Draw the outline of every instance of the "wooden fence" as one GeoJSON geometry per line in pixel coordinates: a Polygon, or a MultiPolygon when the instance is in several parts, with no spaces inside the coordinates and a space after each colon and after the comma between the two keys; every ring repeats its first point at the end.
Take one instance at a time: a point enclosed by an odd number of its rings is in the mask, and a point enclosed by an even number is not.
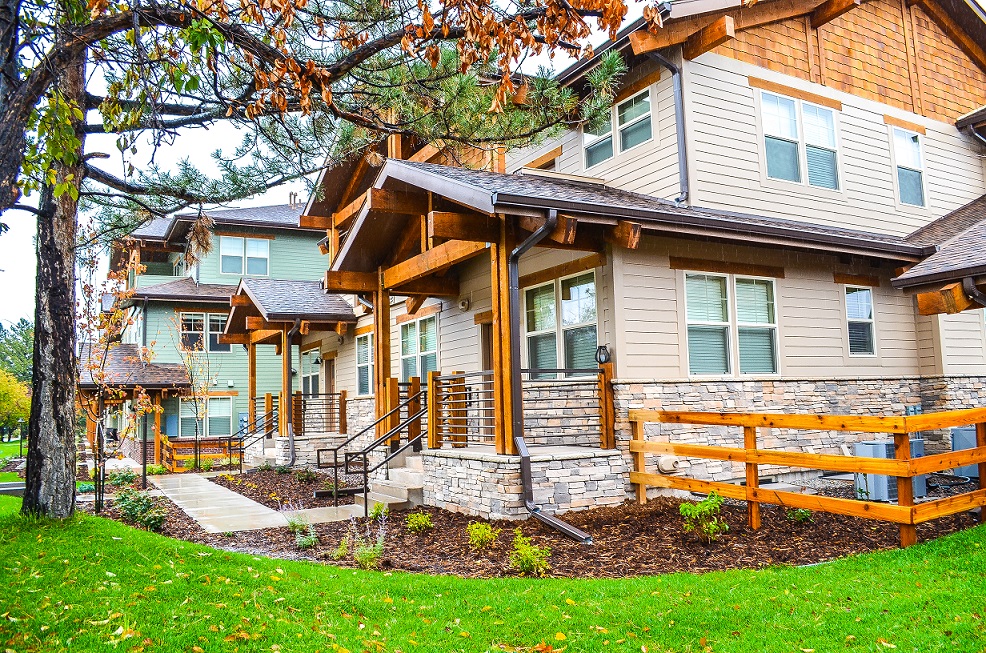
{"type": "Polygon", "coordinates": [[[197,440],[193,438],[171,439],[166,436],[161,435],[161,463],[169,472],[178,473],[192,470],[195,464],[196,452],[197,447],[199,463],[204,460],[220,461],[233,460],[234,452],[238,453],[241,442],[231,438],[201,438],[197,440]]]}
{"type": "Polygon", "coordinates": [[[891,522],[899,524],[901,547],[916,543],[916,524],[986,505],[986,407],[910,416],[867,416],[691,412],[632,410],[629,415],[632,426],[630,449],[634,459],[629,481],[635,485],[638,502],[645,503],[647,486],[707,493],[714,491],[724,497],[746,501],[749,527],[760,528],[760,503],[767,503],[891,522]],[[818,470],[876,474],[896,477],[898,502],[894,504],[759,489],[758,464],[769,464],[818,470]],[[895,459],[885,459],[757,449],[758,428],[876,433],[893,435],[895,459]],[[745,486],[646,472],[646,454],[670,455],[745,463],[745,486]],[[741,427],[743,431],[743,448],[649,441],[645,439],[644,426],[648,422],[741,427]],[[914,504],[912,477],[978,463],[980,489],[953,496],[914,504]],[[913,433],[972,424],[976,425],[976,448],[911,459],[910,438],[913,433]]]}

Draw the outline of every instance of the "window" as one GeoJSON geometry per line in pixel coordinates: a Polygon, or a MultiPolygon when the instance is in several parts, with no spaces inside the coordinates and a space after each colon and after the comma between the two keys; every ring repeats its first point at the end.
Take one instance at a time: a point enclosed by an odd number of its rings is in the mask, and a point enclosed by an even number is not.
{"type": "Polygon", "coordinates": [[[894,152],[897,174],[898,195],[900,203],[915,206],[925,207],[922,154],[919,134],[893,127],[893,138],[894,152]]]}
{"type": "Polygon", "coordinates": [[[319,379],[321,362],[320,351],[315,349],[301,353],[301,366],[302,390],[304,395],[314,395],[320,393],[320,388],[319,379]]]}
{"type": "Polygon", "coordinates": [[[808,185],[835,190],[839,189],[835,118],[833,110],[816,105],[766,92],[761,93],[762,120],[765,143],[764,143],[768,177],[802,184],[806,175],[808,185]]]}
{"type": "Polygon", "coordinates": [[[224,398],[209,398],[207,405],[207,437],[215,437],[228,436],[232,434],[232,398],[228,397],[224,398]]]}
{"type": "Polygon", "coordinates": [[[402,381],[406,382],[412,377],[426,378],[428,371],[437,370],[437,316],[430,316],[411,322],[401,324],[401,369],[402,381]]]}
{"type": "MultiPolygon", "coordinates": [[[[595,354],[597,344],[596,321],[597,314],[594,277],[593,271],[563,279],[525,290],[525,317],[527,344],[528,365],[532,370],[558,368],[560,360],[565,369],[587,369],[596,367],[595,354]]],[[[531,378],[553,378],[554,374],[540,374],[531,378]]]]}
{"type": "Polygon", "coordinates": [[[181,399],[179,407],[179,437],[217,437],[228,436],[232,434],[232,397],[209,397],[198,402],[198,406],[203,409],[206,419],[200,419],[196,412],[196,401],[181,399]],[[199,429],[196,434],[196,425],[199,429]]]}
{"type": "Polygon", "coordinates": [[[186,351],[207,351],[211,353],[227,353],[231,351],[230,345],[219,343],[219,337],[223,332],[228,318],[227,314],[189,313],[182,313],[180,317],[181,329],[181,348],[186,351]]]}
{"type": "Polygon", "coordinates": [[[373,393],[372,386],[374,364],[373,347],[371,334],[358,336],[356,340],[357,370],[357,395],[369,395],[373,393]]]}
{"type": "Polygon", "coordinates": [[[875,355],[875,327],[872,292],[872,288],[846,286],[846,305],[850,355],[875,355]]]}
{"type": "Polygon", "coordinates": [[[220,236],[220,259],[221,273],[243,275],[245,270],[245,275],[256,276],[267,276],[269,271],[269,240],[261,239],[226,236],[220,236]]]}
{"type": "Polygon", "coordinates": [[[609,120],[604,120],[594,129],[585,129],[583,138],[585,152],[585,167],[589,168],[614,156],[614,118],[620,152],[626,151],[651,139],[652,135],[650,90],[646,90],[616,105],[611,112],[609,120]]]}
{"type": "Polygon", "coordinates": [[[734,355],[738,359],[739,374],[769,374],[777,372],[777,356],[776,311],[773,280],[698,273],[686,273],[685,280],[689,373],[697,375],[712,374],[728,374],[732,372],[734,355]]]}

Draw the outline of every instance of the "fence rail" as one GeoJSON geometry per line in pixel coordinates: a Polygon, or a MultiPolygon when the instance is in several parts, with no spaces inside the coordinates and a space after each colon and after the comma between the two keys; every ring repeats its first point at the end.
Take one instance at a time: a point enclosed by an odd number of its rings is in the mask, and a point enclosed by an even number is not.
{"type": "Polygon", "coordinates": [[[633,435],[629,446],[634,461],[629,481],[635,485],[638,502],[646,504],[646,487],[660,487],[704,493],[715,491],[722,496],[747,502],[748,522],[752,529],[760,528],[760,503],[767,503],[891,522],[899,525],[901,547],[916,543],[916,524],[986,505],[986,407],[909,416],[866,416],[787,414],[717,413],[633,410],[629,414],[633,435]],[[760,489],[758,467],[760,463],[819,470],[877,474],[896,477],[898,505],[760,489]],[[895,459],[885,459],[757,449],[758,428],[772,428],[891,434],[893,438],[895,459]],[[744,463],[746,486],[647,472],[646,454],[672,455],[744,463]],[[647,422],[739,427],[743,429],[743,448],[647,441],[643,427],[647,422]],[[978,464],[980,489],[955,496],[914,504],[912,479],[916,476],[943,471],[970,464],[978,464]],[[914,432],[970,425],[976,425],[976,448],[911,459],[910,438],[914,432]]]}
{"type": "Polygon", "coordinates": [[[162,454],[161,462],[169,472],[178,473],[192,470],[197,467],[201,468],[203,460],[233,462],[236,451],[242,446],[242,442],[227,437],[195,438],[170,438],[162,434],[161,441],[162,454]]]}

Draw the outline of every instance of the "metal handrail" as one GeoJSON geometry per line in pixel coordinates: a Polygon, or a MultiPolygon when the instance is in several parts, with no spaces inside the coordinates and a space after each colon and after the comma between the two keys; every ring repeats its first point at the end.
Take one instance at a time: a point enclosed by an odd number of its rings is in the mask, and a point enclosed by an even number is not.
{"type": "Polygon", "coordinates": [[[277,423],[278,413],[278,409],[274,408],[272,411],[254,419],[254,421],[245,425],[238,431],[234,434],[223,439],[227,442],[227,451],[233,452],[233,442],[238,440],[240,443],[237,448],[237,452],[239,456],[238,468],[241,474],[243,470],[243,455],[245,450],[257,442],[265,438],[277,423]],[[259,432],[259,434],[247,443],[244,436],[252,432],[259,432]]]}
{"type": "MultiPolygon", "coordinates": [[[[427,412],[427,406],[415,413],[372,443],[360,452],[353,454],[353,457],[363,457],[362,465],[364,505],[364,516],[367,517],[369,513],[369,475],[374,471],[387,464],[408,448],[420,444],[423,433],[422,431],[413,439],[409,438],[405,444],[393,450],[379,463],[372,468],[369,467],[368,457],[370,452],[382,444],[397,436],[413,422],[421,419],[427,412]]],[[[421,391],[412,398],[416,398],[423,395],[426,391],[421,391]]],[[[336,479],[338,476],[338,465],[335,470],[336,479]]],[[[338,505],[338,492],[335,499],[338,505]]]]}

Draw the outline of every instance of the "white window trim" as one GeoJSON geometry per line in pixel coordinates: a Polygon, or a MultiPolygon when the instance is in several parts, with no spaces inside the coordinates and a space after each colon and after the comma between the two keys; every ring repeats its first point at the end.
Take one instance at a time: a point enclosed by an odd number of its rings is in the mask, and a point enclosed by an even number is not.
{"type": "MultiPolygon", "coordinates": [[[[522,347],[522,364],[524,368],[530,369],[529,350],[529,337],[551,333],[555,333],[556,355],[556,366],[560,369],[566,369],[564,342],[564,332],[592,325],[596,328],[597,347],[599,342],[599,331],[598,276],[594,268],[557,278],[552,281],[533,285],[521,289],[521,298],[523,309],[524,347],[522,347]],[[585,275],[590,272],[593,276],[593,286],[596,290],[595,299],[595,320],[591,322],[583,322],[575,324],[564,325],[561,307],[561,290],[563,281],[585,275]],[[526,298],[528,291],[552,285],[555,307],[555,324],[553,329],[545,329],[537,331],[527,331],[526,298]]],[[[575,378],[577,375],[571,375],[567,378],[575,378]]]]}
{"type": "Polygon", "coordinates": [[[179,334],[178,343],[180,351],[191,352],[195,352],[209,354],[227,354],[232,353],[233,349],[230,345],[227,350],[214,350],[210,348],[209,336],[213,333],[211,330],[210,321],[212,316],[225,317],[228,321],[228,315],[221,313],[216,313],[189,311],[184,311],[179,314],[178,322],[179,334]],[[202,316],[203,322],[203,330],[200,332],[186,332],[189,333],[201,333],[202,349],[187,349],[184,345],[184,320],[185,316],[202,316]]]}
{"type": "Polygon", "coordinates": [[[728,274],[685,269],[680,276],[684,309],[683,313],[685,346],[684,351],[684,368],[688,377],[701,378],[739,378],[776,377],[781,376],[783,356],[781,349],[780,318],[777,278],[740,274],[728,274]],[[689,360],[688,326],[727,326],[727,357],[728,371],[724,373],[716,373],[704,374],[691,372],[689,360]],[[726,279],[727,299],[727,323],[719,322],[690,321],[688,317],[687,296],[687,275],[701,275],[726,279]],[[736,301],[736,278],[766,281],[772,284],[774,304],[774,321],[772,325],[766,324],[739,322],[736,301]],[[767,329],[772,329],[774,341],[775,372],[741,373],[740,368],[739,341],[739,330],[740,326],[767,329]]]}
{"type": "Polygon", "coordinates": [[[318,377],[318,383],[316,383],[315,392],[310,394],[321,394],[322,373],[321,364],[316,366],[312,360],[311,363],[314,368],[314,373],[310,370],[306,374],[305,367],[305,358],[309,358],[314,355],[316,359],[321,359],[321,353],[320,349],[317,348],[301,352],[299,356],[301,365],[300,385],[303,392],[306,378],[314,377],[318,377]]]}
{"type": "MultiPolygon", "coordinates": [[[[199,437],[204,438],[211,437],[209,430],[209,407],[211,402],[215,400],[224,401],[228,401],[230,409],[230,429],[229,434],[224,434],[215,437],[223,437],[235,433],[234,425],[235,407],[233,401],[233,397],[223,396],[208,396],[201,399],[205,402],[205,415],[201,418],[202,424],[202,431],[199,437]]],[[[182,418],[181,406],[184,404],[191,404],[194,411],[195,402],[191,400],[179,398],[178,423],[178,438],[195,437],[194,431],[187,435],[182,432],[182,418]]],[[[199,419],[198,415],[194,415],[196,419],[199,419]]]]}
{"type": "MultiPolygon", "coordinates": [[[[270,276],[271,268],[270,240],[265,238],[251,238],[246,236],[220,235],[219,268],[220,275],[246,277],[251,277],[264,278],[270,276]],[[238,238],[243,242],[239,256],[241,260],[240,272],[224,272],[222,266],[223,246],[224,240],[230,238],[238,238]],[[247,273],[248,266],[247,257],[248,241],[261,242],[265,244],[266,250],[267,272],[264,274],[251,274],[247,273]]],[[[226,254],[229,256],[235,256],[235,254],[226,254]]]]}
{"type": "Polygon", "coordinates": [[[610,106],[609,132],[598,136],[590,134],[583,128],[582,133],[582,164],[583,170],[589,170],[619,157],[655,140],[655,132],[657,125],[654,114],[655,98],[652,92],[652,85],[647,88],[610,106]],[[620,148],[620,132],[648,117],[650,117],[651,125],[651,133],[649,138],[625,150],[620,148]],[[650,110],[634,119],[621,127],[618,122],[618,107],[640,96],[646,93],[648,97],[650,110]],[[612,139],[613,155],[602,160],[592,165],[587,165],[586,156],[587,148],[608,137],[612,139]]]}
{"type": "Polygon", "coordinates": [[[756,95],[757,131],[761,185],[842,198],[846,197],[840,119],[840,112],[830,107],[774,92],[761,89],[756,95]],[[778,96],[795,102],[798,134],[798,151],[800,183],[768,176],[766,145],[767,134],[764,128],[763,111],[763,94],[778,96]],[[807,145],[804,134],[802,106],[805,104],[830,111],[833,116],[838,189],[812,185],[808,181],[807,156],[807,145]]]}
{"type": "Polygon", "coordinates": [[[929,212],[928,172],[925,151],[925,138],[923,134],[888,124],[888,131],[889,147],[891,155],[891,173],[894,192],[895,205],[898,210],[914,212],[925,214],[929,212]],[[895,139],[895,129],[909,135],[914,135],[918,137],[919,156],[921,165],[921,174],[922,192],[924,201],[924,205],[916,205],[902,202],[901,197],[898,173],[898,167],[903,167],[914,170],[905,166],[898,166],[895,139]]]}
{"type": "Polygon", "coordinates": [[[873,287],[850,284],[844,284],[842,294],[846,328],[846,350],[849,357],[855,359],[859,358],[866,359],[871,359],[878,358],[879,350],[878,340],[876,326],[876,294],[873,287]],[[848,326],[850,322],[867,323],[871,324],[873,343],[873,351],[870,353],[853,353],[851,349],[849,329],[848,326]],[[870,294],[872,316],[869,320],[858,318],[850,318],[848,311],[848,289],[868,290],[870,294]]]}
{"type": "Polygon", "coordinates": [[[355,339],[355,350],[356,362],[355,367],[356,371],[355,388],[357,397],[372,397],[374,394],[374,372],[375,366],[373,332],[359,335],[355,339]],[[359,370],[362,366],[368,368],[368,393],[360,393],[359,382],[359,370]],[[359,353],[360,341],[364,339],[366,340],[368,351],[368,362],[364,364],[359,364],[359,353]]]}
{"type": "Polygon", "coordinates": [[[407,382],[408,379],[403,379],[404,367],[404,360],[413,358],[415,361],[415,372],[414,376],[421,378],[421,367],[423,357],[429,354],[434,354],[436,361],[436,367],[438,367],[438,358],[440,349],[439,334],[438,313],[421,317],[416,319],[401,323],[398,331],[399,343],[400,373],[403,382],[407,382]],[[420,347],[421,343],[420,338],[420,323],[433,319],[435,322],[436,341],[434,350],[421,351],[420,347]],[[414,327],[414,335],[416,346],[415,354],[405,355],[403,351],[403,329],[411,325],[414,327]]]}

